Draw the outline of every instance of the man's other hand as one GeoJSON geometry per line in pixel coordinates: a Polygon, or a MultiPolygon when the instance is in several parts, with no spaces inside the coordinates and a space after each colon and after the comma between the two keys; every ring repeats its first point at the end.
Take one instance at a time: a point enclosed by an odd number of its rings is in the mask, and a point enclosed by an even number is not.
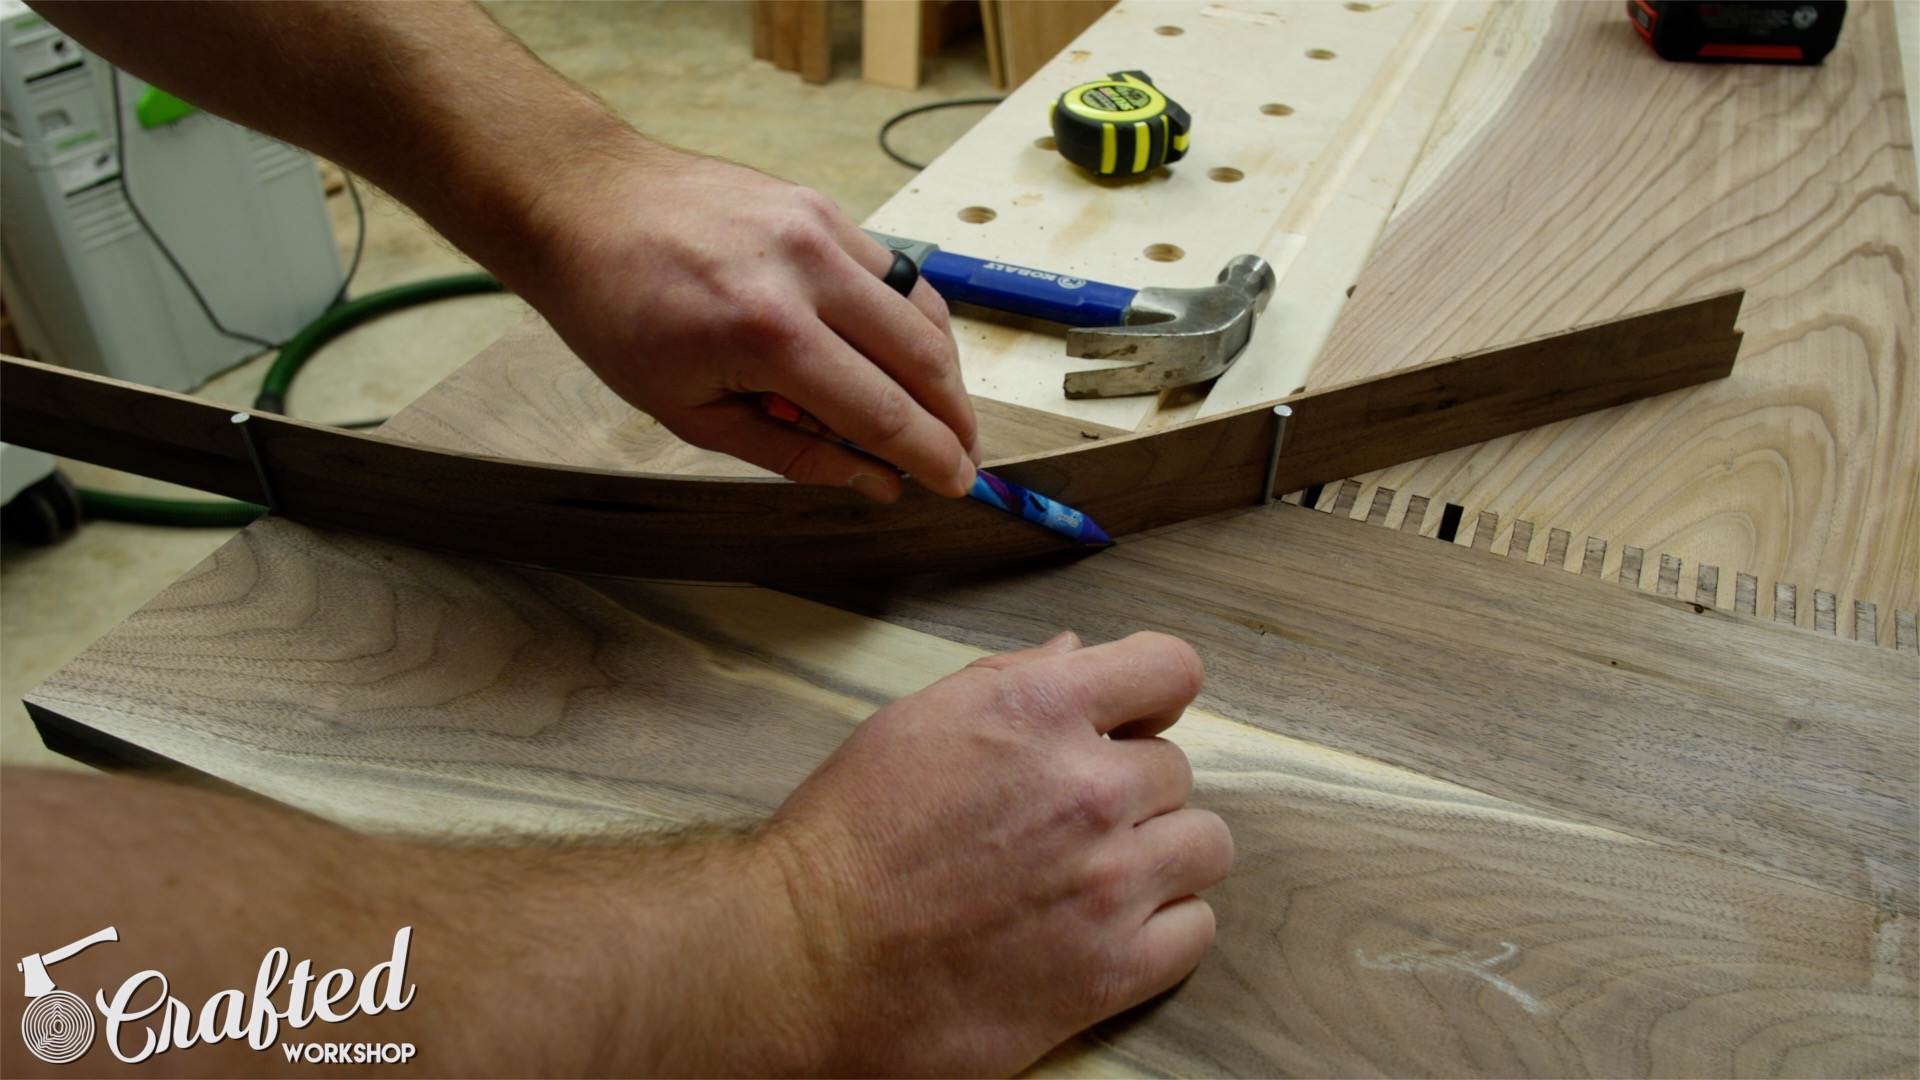
{"type": "Polygon", "coordinates": [[[1200,688],[1203,667],[1190,646],[1166,635],[1145,633],[1086,649],[1069,633],[1034,649],[989,657],[875,714],[784,804],[760,839],[781,862],[812,976],[792,991],[823,1003],[810,1058],[832,1072],[982,1074],[1015,1072],[1076,1032],[1173,986],[1195,967],[1214,939],[1214,913],[1196,893],[1224,879],[1232,860],[1232,837],[1216,814],[1184,807],[1193,779],[1183,751],[1158,735],[1177,721],[1200,688]]]}

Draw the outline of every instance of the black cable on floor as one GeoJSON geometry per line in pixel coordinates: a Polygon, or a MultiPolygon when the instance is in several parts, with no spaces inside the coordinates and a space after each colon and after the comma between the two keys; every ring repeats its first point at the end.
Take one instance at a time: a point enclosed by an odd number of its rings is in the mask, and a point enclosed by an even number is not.
{"type": "Polygon", "coordinates": [[[996,97],[978,97],[948,100],[914,107],[903,111],[888,119],[880,128],[878,134],[879,146],[888,157],[901,164],[916,170],[924,169],[925,165],[910,161],[893,150],[888,142],[888,134],[897,123],[912,116],[931,111],[953,107],[968,106],[995,105],[1005,99],[996,97]]]}

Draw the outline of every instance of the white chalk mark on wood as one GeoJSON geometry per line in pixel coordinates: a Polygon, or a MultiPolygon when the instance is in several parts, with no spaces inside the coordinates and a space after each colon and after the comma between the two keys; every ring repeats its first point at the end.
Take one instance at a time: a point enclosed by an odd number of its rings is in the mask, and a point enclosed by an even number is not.
{"type": "Polygon", "coordinates": [[[1476,961],[1457,954],[1447,955],[1408,953],[1392,953],[1370,958],[1363,949],[1355,949],[1355,956],[1362,966],[1374,970],[1391,970],[1411,972],[1431,969],[1452,970],[1480,979],[1511,997],[1530,1013],[1538,1014],[1545,1011],[1545,1006],[1533,995],[1498,973],[1494,969],[1514,959],[1521,950],[1512,942],[1501,942],[1501,952],[1476,961]]]}

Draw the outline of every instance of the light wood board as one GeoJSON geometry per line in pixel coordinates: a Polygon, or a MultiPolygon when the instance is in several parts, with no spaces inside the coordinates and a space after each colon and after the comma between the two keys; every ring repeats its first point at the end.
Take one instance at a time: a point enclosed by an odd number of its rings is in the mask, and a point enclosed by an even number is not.
{"type": "MultiPolygon", "coordinates": [[[[1571,533],[1576,557],[1587,536],[1610,542],[1601,575],[1613,581],[1628,548],[1684,561],[1680,596],[1696,599],[1698,565],[1717,567],[1718,595],[1697,597],[1708,606],[1733,607],[1737,572],[1757,579],[1760,616],[1773,616],[1775,585],[1799,586],[1798,624],[1813,626],[1816,589],[1847,610],[1856,600],[1910,612],[1920,601],[1920,399],[1913,368],[1920,314],[1920,218],[1909,112],[1889,4],[1854,4],[1836,50],[1820,68],[1669,64],[1655,57],[1610,4],[1504,6],[1479,45],[1424,161],[1359,282],[1311,381],[1322,386],[1444,354],[1469,340],[1478,346],[1738,284],[1749,292],[1740,323],[1748,336],[1738,374],[1721,384],[1361,477],[1363,503],[1375,485],[1571,533]]],[[[1882,644],[1892,644],[1893,619],[1879,619],[1882,644]]]]}
{"type": "Polygon", "coordinates": [[[994,28],[990,37],[997,58],[995,86],[1016,89],[1113,6],[1114,0],[995,0],[993,4],[983,5],[983,17],[993,20],[994,28]]]}
{"type": "Polygon", "coordinates": [[[1309,165],[1303,186],[1255,249],[1279,256],[1281,278],[1265,318],[1272,326],[1211,387],[1186,395],[1192,405],[1179,404],[1178,395],[1166,395],[1149,423],[1156,425],[1189,415],[1211,416],[1302,390],[1380,234],[1420,162],[1470,51],[1478,44],[1494,5],[1488,3],[1416,4],[1416,19],[1381,65],[1367,91],[1324,152],[1309,165]]]}
{"type": "Polygon", "coordinates": [[[911,91],[919,86],[921,78],[920,60],[923,11],[923,0],[863,0],[861,7],[862,33],[862,78],[867,82],[911,91]]]}

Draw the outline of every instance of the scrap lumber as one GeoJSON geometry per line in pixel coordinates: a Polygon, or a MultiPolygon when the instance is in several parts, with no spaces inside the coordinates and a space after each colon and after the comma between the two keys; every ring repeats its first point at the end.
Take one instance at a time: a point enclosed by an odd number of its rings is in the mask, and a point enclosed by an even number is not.
{"type": "Polygon", "coordinates": [[[798,72],[806,82],[820,84],[830,80],[832,68],[832,48],[829,5],[827,0],[751,0],[752,43],[754,58],[769,60],[782,70],[798,72]]]}
{"type": "MultiPolygon", "coordinates": [[[[0,416],[11,441],[217,493],[254,499],[293,519],[363,532],[450,552],[581,571],[702,580],[780,580],[820,576],[863,577],[995,563],[1072,548],[1056,534],[969,500],[946,500],[913,486],[897,504],[877,507],[849,491],[746,478],[676,478],[464,454],[267,415],[250,416],[195,399],[7,357],[0,365],[0,416]]],[[[1724,376],[1739,346],[1732,325],[1741,300],[1736,293],[1297,397],[1275,490],[1283,491],[1724,376]]],[[[1157,432],[1108,439],[992,466],[1000,476],[1080,508],[1116,537],[1262,500],[1279,431],[1274,411],[1261,407],[1157,432]]],[[[469,426],[500,423],[496,405],[466,418],[469,426]]]]}
{"type": "Polygon", "coordinates": [[[863,0],[861,7],[861,49],[862,77],[866,82],[911,91],[920,85],[923,0],[863,0]]]}
{"type": "Polygon", "coordinates": [[[983,8],[983,15],[994,23],[989,39],[996,56],[992,69],[996,74],[994,86],[1015,89],[1025,82],[1044,64],[1102,16],[1113,4],[1114,0],[1001,0],[983,8]]]}

